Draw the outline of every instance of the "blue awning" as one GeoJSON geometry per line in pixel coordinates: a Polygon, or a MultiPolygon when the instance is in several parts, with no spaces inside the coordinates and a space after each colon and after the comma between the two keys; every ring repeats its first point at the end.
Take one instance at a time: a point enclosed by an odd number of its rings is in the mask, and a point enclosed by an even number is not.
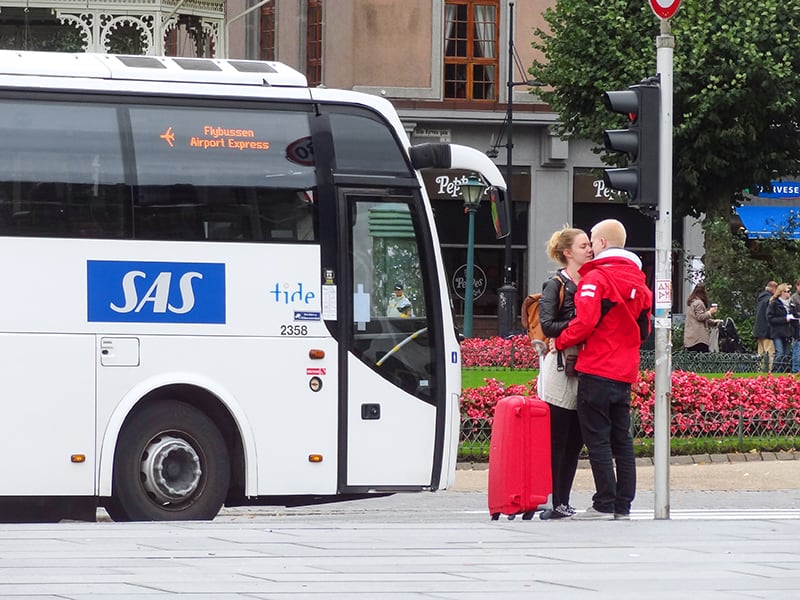
{"type": "Polygon", "coordinates": [[[792,239],[800,239],[800,206],[742,206],[735,209],[742,222],[748,238],[753,239],[763,239],[781,237],[792,239]]]}

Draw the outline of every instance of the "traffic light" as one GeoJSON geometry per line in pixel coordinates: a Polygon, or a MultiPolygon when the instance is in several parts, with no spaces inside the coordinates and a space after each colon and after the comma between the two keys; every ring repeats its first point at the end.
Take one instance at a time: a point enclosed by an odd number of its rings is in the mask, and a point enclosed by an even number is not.
{"type": "Polygon", "coordinates": [[[604,105],[613,112],[628,115],[630,122],[627,129],[611,130],[604,131],[604,144],[607,150],[628,153],[629,161],[628,167],[604,169],[603,179],[607,186],[627,193],[628,205],[634,207],[651,216],[657,216],[659,196],[659,141],[660,119],[660,90],[658,82],[648,80],[622,91],[608,91],[603,94],[604,105]]]}

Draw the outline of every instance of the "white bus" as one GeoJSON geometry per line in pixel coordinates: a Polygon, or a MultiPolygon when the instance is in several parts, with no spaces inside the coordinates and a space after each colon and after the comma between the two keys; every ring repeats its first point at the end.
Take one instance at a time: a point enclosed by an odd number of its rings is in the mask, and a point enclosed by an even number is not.
{"type": "Polygon", "coordinates": [[[390,102],[367,94],[308,87],[302,74],[276,62],[0,51],[0,260],[3,288],[0,298],[0,453],[3,457],[0,498],[14,506],[43,505],[55,519],[70,508],[92,518],[99,504],[116,520],[211,519],[223,505],[311,503],[397,492],[444,489],[453,482],[459,431],[460,353],[431,209],[418,169],[431,166],[471,170],[502,193],[505,184],[495,164],[475,149],[446,145],[412,147],[390,102]],[[411,316],[385,316],[395,286],[402,287],[412,306],[411,316]]]}

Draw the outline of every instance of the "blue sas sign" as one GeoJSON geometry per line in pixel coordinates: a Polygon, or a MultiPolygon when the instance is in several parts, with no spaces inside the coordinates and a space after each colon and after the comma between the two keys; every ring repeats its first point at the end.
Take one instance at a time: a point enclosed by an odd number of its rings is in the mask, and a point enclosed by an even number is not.
{"type": "Polygon", "coordinates": [[[225,265],[216,263],[151,262],[125,261],[98,261],[88,260],[87,265],[88,322],[185,323],[224,324],[226,317],[225,265]]]}

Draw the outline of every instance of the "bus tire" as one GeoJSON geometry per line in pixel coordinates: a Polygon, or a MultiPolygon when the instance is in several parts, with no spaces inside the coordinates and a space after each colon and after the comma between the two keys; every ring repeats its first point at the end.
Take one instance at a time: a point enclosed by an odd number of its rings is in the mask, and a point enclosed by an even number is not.
{"type": "Polygon", "coordinates": [[[112,487],[112,496],[106,506],[107,513],[116,521],[203,520],[213,519],[223,505],[230,483],[230,463],[227,445],[219,430],[208,416],[196,408],[183,402],[169,400],[147,406],[130,417],[120,434],[115,453],[112,487]]]}

